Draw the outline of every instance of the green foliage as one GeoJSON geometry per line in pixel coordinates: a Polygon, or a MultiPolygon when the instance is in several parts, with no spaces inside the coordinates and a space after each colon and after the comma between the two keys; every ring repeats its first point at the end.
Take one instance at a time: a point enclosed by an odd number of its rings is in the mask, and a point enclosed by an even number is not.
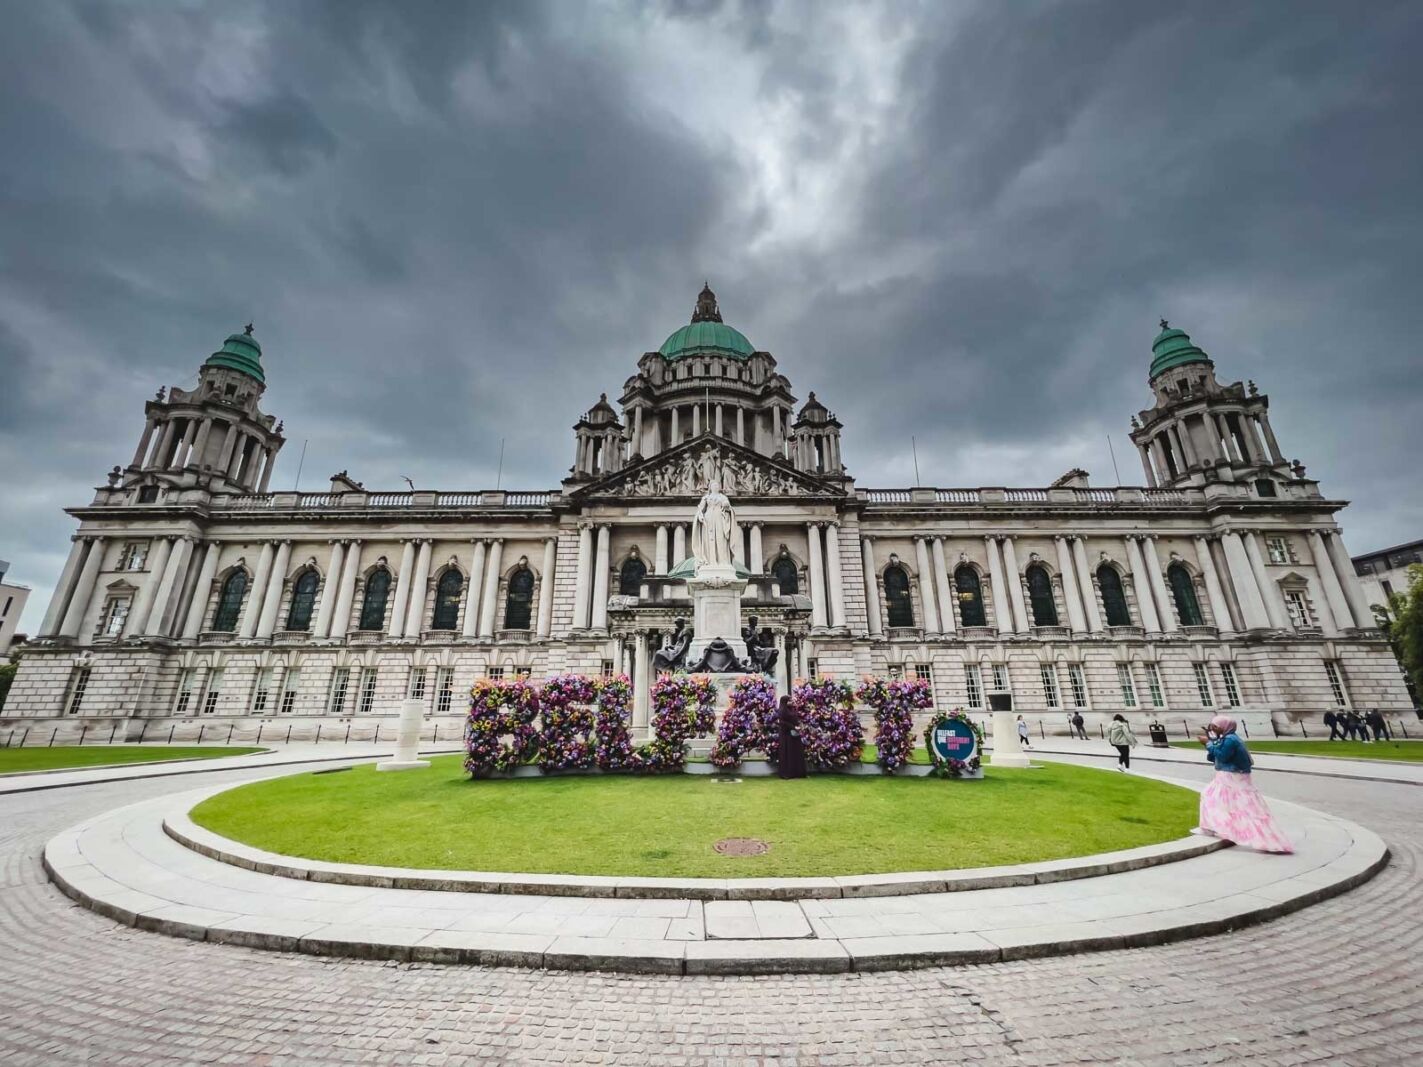
{"type": "Polygon", "coordinates": [[[1407,568],[1409,584],[1407,591],[1392,594],[1386,607],[1374,606],[1375,615],[1386,634],[1404,671],[1416,707],[1423,692],[1423,565],[1413,564],[1407,568]]]}
{"type": "Polygon", "coordinates": [[[333,861],[425,868],[582,874],[716,877],[807,876],[989,866],[1046,860],[1139,846],[1183,836],[1197,821],[1197,794],[1166,783],[1058,763],[1023,772],[990,768],[983,780],[952,782],[934,778],[816,775],[795,781],[749,777],[727,783],[706,775],[610,775],[470,781],[462,772],[460,756],[435,757],[429,770],[381,775],[369,764],[338,775],[300,774],[242,786],[198,804],[191,817],[214,832],[281,854],[333,861]],[[771,850],[759,857],[726,857],[712,850],[716,840],[742,835],[766,840],[771,850]]]}
{"type": "Polygon", "coordinates": [[[83,746],[29,747],[0,749],[0,773],[81,768],[182,759],[200,759],[251,754],[265,750],[253,747],[181,746],[150,745],[134,746],[92,744],[83,746]]]}
{"type": "Polygon", "coordinates": [[[18,663],[0,664],[0,709],[3,709],[7,696],[18,670],[18,663]]]}

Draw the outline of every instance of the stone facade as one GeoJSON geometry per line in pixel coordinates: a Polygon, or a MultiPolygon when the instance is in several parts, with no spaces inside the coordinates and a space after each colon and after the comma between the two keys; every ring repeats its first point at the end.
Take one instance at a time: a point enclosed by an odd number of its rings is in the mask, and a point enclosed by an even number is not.
{"type": "Polygon", "coordinates": [[[1213,362],[1180,331],[1164,327],[1154,346],[1153,407],[1131,418],[1148,485],[1094,489],[1080,470],[1045,488],[858,488],[842,462],[839,421],[812,393],[800,410],[773,357],[721,322],[714,295],[704,289],[692,322],[640,359],[615,408],[604,396],[575,423],[574,466],[558,488],[537,491],[371,492],[342,472],[323,493],[265,492],[283,428],[258,408],[265,384],[251,333],[236,335],[201,370],[198,389],[151,400],[140,444],[128,468],[115,468],[90,505],[71,509],[80,529],[41,630],[28,648],[5,710],[4,726],[64,731],[84,722],[134,735],[165,723],[185,737],[205,722],[250,737],[255,727],[369,731],[415,694],[435,719],[456,723],[469,685],[482,674],[628,671],[639,693],[635,720],[644,727],[651,654],[690,606],[682,578],[691,510],[714,469],[738,511],[737,562],[752,575],[743,605],[782,647],[779,685],[812,671],[851,679],[865,673],[928,677],[938,706],[985,707],[988,691],[1010,689],[1018,707],[1060,727],[1075,707],[1096,719],[1118,712],[1199,720],[1224,708],[1286,722],[1340,706],[1410,709],[1399,667],[1376,631],[1334,518],[1345,502],[1324,497],[1299,462],[1286,462],[1268,422],[1268,399],[1250,385],[1216,383],[1213,362]]]}

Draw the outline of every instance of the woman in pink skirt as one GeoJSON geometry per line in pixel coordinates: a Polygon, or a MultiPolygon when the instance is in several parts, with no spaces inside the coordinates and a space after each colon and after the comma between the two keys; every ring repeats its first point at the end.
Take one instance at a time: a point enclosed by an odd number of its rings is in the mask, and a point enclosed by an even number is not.
{"type": "Polygon", "coordinates": [[[1264,799],[1253,782],[1251,758],[1244,743],[1236,733],[1236,721],[1225,716],[1218,716],[1211,721],[1206,735],[1198,737],[1216,769],[1215,776],[1202,793],[1200,801],[1200,831],[1258,851],[1291,854],[1293,847],[1274,822],[1264,799]]]}

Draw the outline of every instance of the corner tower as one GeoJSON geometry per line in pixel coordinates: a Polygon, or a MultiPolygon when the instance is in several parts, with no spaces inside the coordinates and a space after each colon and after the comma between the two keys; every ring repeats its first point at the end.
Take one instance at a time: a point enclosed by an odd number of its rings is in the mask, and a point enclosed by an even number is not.
{"type": "Polygon", "coordinates": [[[241,333],[233,333],[200,367],[196,388],[190,391],[175,387],[162,389],[145,405],[146,424],[129,467],[110,476],[138,496],[136,502],[155,502],[164,490],[198,488],[213,492],[266,492],[276,455],[284,442],[281,424],[258,408],[266,386],[260,346],[249,323],[241,333]]]}
{"type": "Polygon", "coordinates": [[[1182,331],[1161,320],[1161,331],[1153,342],[1149,382],[1155,396],[1154,406],[1132,418],[1131,438],[1138,448],[1149,487],[1199,486],[1211,482],[1251,483],[1259,496],[1276,496],[1278,482],[1303,479],[1304,468],[1296,462],[1292,468],[1281,451],[1269,421],[1267,396],[1258,392],[1253,382],[1224,385],[1216,380],[1214,361],[1182,331]]]}

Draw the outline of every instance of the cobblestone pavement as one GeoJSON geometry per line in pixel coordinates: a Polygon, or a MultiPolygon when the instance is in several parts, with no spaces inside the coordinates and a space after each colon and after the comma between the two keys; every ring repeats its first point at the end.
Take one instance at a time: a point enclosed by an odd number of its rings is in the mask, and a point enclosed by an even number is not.
{"type": "Polygon", "coordinates": [[[228,771],[201,777],[119,783],[0,797],[0,987],[4,1007],[0,1062],[44,1064],[646,1063],[747,1065],[924,1063],[1401,1064],[1423,1058],[1423,924],[1416,918],[1419,863],[1423,850],[1423,791],[1405,786],[1260,773],[1266,793],[1329,810],[1373,828],[1390,843],[1395,860],[1381,875],[1347,896],[1236,934],[1156,948],[972,967],[879,974],[737,978],[650,977],[389,964],[279,954],[191,942],[125,928],[73,905],[45,880],[38,861],[43,842],[55,831],[111,806],[251,774],[228,771]]]}

